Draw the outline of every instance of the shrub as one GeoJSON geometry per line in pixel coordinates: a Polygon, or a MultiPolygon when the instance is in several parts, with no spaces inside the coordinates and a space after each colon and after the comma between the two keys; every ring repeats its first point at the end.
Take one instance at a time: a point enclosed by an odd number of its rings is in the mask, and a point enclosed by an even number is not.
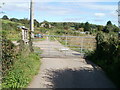
{"type": "Polygon", "coordinates": [[[90,53],[89,51],[89,55],[87,52],[86,58],[92,61],[97,64],[101,67],[102,67],[105,72],[106,70],[106,72],[111,79],[116,83],[116,85],[120,86],[120,81],[119,83],[120,79],[119,80],[120,72],[119,73],[120,66],[120,41],[116,35],[112,34],[104,34],[100,32],[100,33],[97,34],[96,39],[97,43],[96,46],[97,44],[96,48],[97,47],[95,51],[90,53]],[[117,71],[117,75],[116,73],[117,71]]]}
{"type": "Polygon", "coordinates": [[[16,58],[16,55],[14,51],[15,46],[14,45],[11,41],[4,38],[3,37],[1,44],[2,42],[2,60],[1,58],[2,64],[2,71],[3,75],[7,73],[5,72],[10,69],[10,68],[13,64],[14,62],[14,58],[16,58]]]}
{"type": "Polygon", "coordinates": [[[22,52],[19,56],[17,60],[15,62],[12,68],[10,68],[10,69],[7,73],[7,75],[3,78],[2,87],[3,88],[24,88],[29,84],[32,79],[34,75],[36,75],[39,69],[40,64],[40,60],[38,54],[32,53],[29,52],[27,47],[26,50],[25,48],[23,52],[22,50],[22,52]]]}

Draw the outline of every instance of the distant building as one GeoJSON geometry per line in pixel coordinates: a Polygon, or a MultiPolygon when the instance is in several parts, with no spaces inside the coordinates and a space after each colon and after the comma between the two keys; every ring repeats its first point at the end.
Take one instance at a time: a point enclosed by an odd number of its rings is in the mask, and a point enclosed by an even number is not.
{"type": "Polygon", "coordinates": [[[54,27],[50,24],[46,23],[43,23],[39,26],[42,27],[46,27],[51,28],[54,27]]]}

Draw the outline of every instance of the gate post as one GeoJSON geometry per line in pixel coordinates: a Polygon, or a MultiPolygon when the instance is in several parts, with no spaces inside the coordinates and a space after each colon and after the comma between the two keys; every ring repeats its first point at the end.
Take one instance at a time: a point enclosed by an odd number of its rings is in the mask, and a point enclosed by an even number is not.
{"type": "Polygon", "coordinates": [[[84,38],[82,36],[81,45],[81,55],[83,51],[83,42],[84,38]]]}
{"type": "MultiPolygon", "coordinates": [[[[66,35],[66,40],[65,45],[67,49],[67,37],[66,35]]],[[[67,57],[67,50],[65,50],[65,54],[67,57]]]]}

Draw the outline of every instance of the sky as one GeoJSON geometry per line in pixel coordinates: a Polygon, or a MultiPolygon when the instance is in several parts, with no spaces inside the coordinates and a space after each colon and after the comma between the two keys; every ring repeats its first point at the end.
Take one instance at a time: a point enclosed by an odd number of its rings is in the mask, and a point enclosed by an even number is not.
{"type": "MultiPolygon", "coordinates": [[[[93,24],[106,25],[107,21],[112,21],[112,23],[118,25],[118,20],[117,11],[116,11],[118,8],[118,1],[120,0],[34,0],[34,18],[41,22],[45,20],[49,21],[50,22],[85,22],[89,21],[88,22],[93,24]]],[[[2,6],[2,8],[0,8],[0,12],[2,11],[6,12],[4,14],[0,14],[0,17],[4,16],[2,15],[6,15],[10,18],[19,18],[17,19],[28,18],[29,20],[30,12],[29,14],[30,8],[30,0],[18,0],[20,1],[12,0],[0,0],[0,6],[2,6]],[[2,3],[5,3],[3,6],[2,3]]]]}

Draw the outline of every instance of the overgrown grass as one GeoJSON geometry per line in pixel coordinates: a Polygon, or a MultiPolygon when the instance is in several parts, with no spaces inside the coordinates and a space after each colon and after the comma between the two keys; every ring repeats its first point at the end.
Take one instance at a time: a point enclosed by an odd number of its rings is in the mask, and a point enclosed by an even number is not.
{"type": "Polygon", "coordinates": [[[3,79],[2,86],[2,88],[23,88],[27,87],[27,86],[30,82],[32,80],[33,76],[37,74],[40,66],[40,59],[38,54],[29,52],[28,48],[24,49],[20,55],[18,57],[14,63],[13,67],[7,72],[7,77],[6,75],[3,79]]]}
{"type": "MultiPolygon", "coordinates": [[[[16,22],[15,22],[8,20],[3,20],[2,18],[2,23],[8,24],[9,23],[16,24],[16,23],[16,22]]],[[[23,25],[21,23],[17,23],[18,24],[21,25],[23,25]]]]}
{"type": "Polygon", "coordinates": [[[0,32],[1,36],[3,33],[5,37],[10,40],[15,41],[20,40],[21,36],[21,30],[16,27],[22,25],[21,23],[14,22],[7,20],[2,20],[2,30],[0,32]]]}

